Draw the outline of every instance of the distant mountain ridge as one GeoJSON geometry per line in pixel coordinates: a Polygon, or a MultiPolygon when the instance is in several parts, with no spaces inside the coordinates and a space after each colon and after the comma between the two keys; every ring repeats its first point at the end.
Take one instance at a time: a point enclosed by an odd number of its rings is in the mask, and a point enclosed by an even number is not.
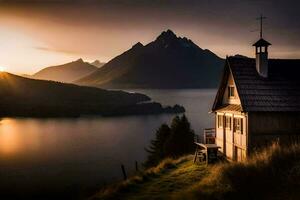
{"type": "Polygon", "coordinates": [[[90,62],[90,64],[95,66],[99,68],[106,64],[107,63],[101,62],[98,60],[93,61],[95,62],[90,62]]]}
{"type": "Polygon", "coordinates": [[[31,117],[77,117],[81,115],[100,115],[104,116],[123,115],[136,115],[149,114],[172,113],[179,113],[184,112],[184,108],[180,106],[176,105],[172,107],[164,107],[160,104],[155,102],[150,102],[151,99],[145,95],[137,93],[129,93],[121,91],[110,91],[98,88],[80,86],[73,84],[59,83],[52,81],[30,79],[4,72],[0,72],[0,94],[1,98],[0,103],[0,117],[14,116],[31,117]]]}
{"type": "MultiPolygon", "coordinates": [[[[87,62],[85,62],[81,59],[78,59],[78,60],[68,63],[61,65],[47,67],[43,69],[31,76],[31,78],[46,80],[51,80],[61,82],[71,83],[90,74],[98,69],[98,67],[94,65],[87,62]]],[[[99,63],[95,63],[97,64],[101,64],[98,60],[99,63]]]]}
{"type": "Polygon", "coordinates": [[[223,68],[224,60],[220,58],[211,51],[202,49],[192,42],[190,39],[178,37],[170,30],[162,32],[155,41],[151,42],[145,46],[139,42],[127,51],[116,57],[94,72],[75,82],[82,85],[89,85],[107,88],[212,88],[217,87],[219,77],[223,68]]]}

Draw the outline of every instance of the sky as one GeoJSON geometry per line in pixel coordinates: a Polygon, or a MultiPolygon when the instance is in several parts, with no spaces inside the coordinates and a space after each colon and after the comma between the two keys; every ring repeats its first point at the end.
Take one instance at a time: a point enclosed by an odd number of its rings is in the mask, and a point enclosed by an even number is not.
{"type": "Polygon", "coordinates": [[[264,38],[273,43],[268,54],[273,58],[300,58],[300,16],[299,12],[300,2],[288,0],[282,1],[270,0],[245,0],[241,1],[235,0],[135,0],[128,1],[121,0],[0,0],[0,70],[21,74],[31,74],[47,66],[61,64],[82,58],[87,61],[92,61],[96,59],[106,62],[125,51],[138,42],[146,44],[154,40],[163,30],[172,29],[178,36],[187,37],[196,43],[200,48],[209,49],[221,57],[228,55],[242,54],[251,57],[255,56],[252,43],[259,39],[259,22],[255,19],[262,14],[268,18],[264,22],[264,38]]]}

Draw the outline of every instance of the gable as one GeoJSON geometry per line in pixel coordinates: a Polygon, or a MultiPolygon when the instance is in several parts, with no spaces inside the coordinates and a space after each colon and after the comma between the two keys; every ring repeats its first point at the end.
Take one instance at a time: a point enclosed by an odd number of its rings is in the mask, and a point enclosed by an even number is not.
{"type": "Polygon", "coordinates": [[[222,102],[223,105],[232,104],[236,104],[240,105],[241,104],[239,96],[237,90],[236,85],[233,78],[231,71],[226,75],[228,76],[227,79],[226,87],[224,91],[222,102]],[[233,88],[233,92],[234,96],[230,96],[229,88],[233,88]]]}
{"type": "Polygon", "coordinates": [[[226,61],[222,75],[221,81],[216,95],[212,109],[212,111],[215,111],[219,109],[220,108],[224,107],[224,105],[234,104],[237,105],[241,105],[241,103],[238,91],[237,86],[234,79],[233,75],[230,69],[226,58],[226,61]],[[228,87],[234,87],[235,98],[230,98],[228,93],[229,93],[228,87]]]}

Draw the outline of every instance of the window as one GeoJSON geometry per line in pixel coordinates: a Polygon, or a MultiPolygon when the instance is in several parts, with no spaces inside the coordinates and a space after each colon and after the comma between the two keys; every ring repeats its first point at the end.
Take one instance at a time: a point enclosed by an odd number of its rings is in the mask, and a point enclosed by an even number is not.
{"type": "Polygon", "coordinates": [[[228,89],[228,97],[230,98],[234,98],[235,96],[234,91],[235,93],[234,87],[233,86],[229,86],[228,89]]]}
{"type": "Polygon", "coordinates": [[[234,132],[238,132],[242,134],[243,132],[243,119],[241,118],[234,118],[234,132]]]}
{"type": "Polygon", "coordinates": [[[223,116],[221,115],[217,115],[217,118],[218,128],[222,128],[223,126],[223,116]]]}
{"type": "Polygon", "coordinates": [[[231,117],[229,116],[225,116],[225,128],[232,130],[231,129],[231,125],[232,121],[231,123],[231,117]]]}

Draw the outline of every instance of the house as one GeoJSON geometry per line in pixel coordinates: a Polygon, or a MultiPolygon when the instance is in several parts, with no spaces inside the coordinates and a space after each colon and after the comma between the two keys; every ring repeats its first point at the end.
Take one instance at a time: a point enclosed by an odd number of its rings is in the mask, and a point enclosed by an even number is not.
{"type": "Polygon", "coordinates": [[[215,116],[216,144],[221,147],[221,151],[229,159],[240,161],[244,159],[257,149],[275,141],[282,142],[294,142],[299,140],[300,132],[300,60],[278,59],[268,59],[268,48],[271,44],[262,38],[253,45],[255,48],[255,59],[238,56],[232,57],[227,57],[221,81],[212,109],[215,116]]]}

